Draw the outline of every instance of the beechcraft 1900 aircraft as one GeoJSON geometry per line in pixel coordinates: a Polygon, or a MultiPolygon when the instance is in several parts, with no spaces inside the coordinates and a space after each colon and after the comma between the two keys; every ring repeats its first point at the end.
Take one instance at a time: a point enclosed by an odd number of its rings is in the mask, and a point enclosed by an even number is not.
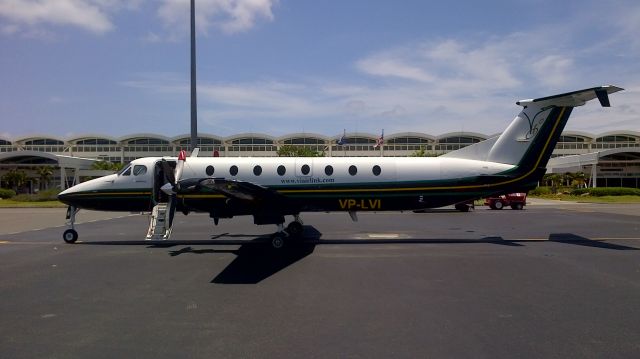
{"type": "Polygon", "coordinates": [[[80,209],[138,212],[151,211],[151,221],[146,238],[150,240],[169,239],[175,212],[206,212],[218,224],[219,219],[251,214],[256,225],[277,224],[277,231],[272,237],[272,246],[279,248],[292,238],[300,236],[303,230],[300,214],[304,212],[321,212],[339,211],[348,212],[353,220],[357,220],[356,213],[362,211],[389,211],[426,209],[461,203],[489,196],[515,192],[525,192],[535,187],[546,171],[545,167],[573,109],[597,98],[603,107],[610,107],[608,95],[623,89],[608,85],[541,98],[518,101],[522,110],[501,135],[438,157],[310,157],[306,158],[288,157],[197,157],[197,148],[188,158],[183,151],[178,157],[153,157],[136,159],[118,173],[81,183],[59,193],[59,200],[68,205],[68,226],[62,238],[72,244],[79,237],[74,228],[75,213],[80,209]],[[285,216],[294,216],[285,229],[285,216]]]}

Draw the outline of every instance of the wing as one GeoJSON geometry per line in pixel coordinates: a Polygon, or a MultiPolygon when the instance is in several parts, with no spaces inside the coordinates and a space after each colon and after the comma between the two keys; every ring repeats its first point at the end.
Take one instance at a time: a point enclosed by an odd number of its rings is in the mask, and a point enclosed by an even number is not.
{"type": "Polygon", "coordinates": [[[263,186],[244,181],[230,180],[222,178],[203,178],[201,179],[188,179],[183,182],[180,187],[187,192],[196,192],[206,188],[221,194],[229,198],[253,202],[272,201],[281,201],[286,200],[284,196],[273,190],[263,186]]]}

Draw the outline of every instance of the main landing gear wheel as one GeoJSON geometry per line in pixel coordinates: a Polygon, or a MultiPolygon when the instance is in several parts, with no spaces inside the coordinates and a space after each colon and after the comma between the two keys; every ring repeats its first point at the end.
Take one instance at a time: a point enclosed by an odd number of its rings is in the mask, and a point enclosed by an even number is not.
{"type": "Polygon", "coordinates": [[[67,229],[63,234],[63,240],[67,243],[71,244],[76,242],[78,238],[78,234],[76,230],[72,229],[67,229]]]}
{"type": "Polygon", "coordinates": [[[302,234],[304,230],[302,223],[297,221],[292,221],[287,227],[286,231],[290,236],[295,237],[300,237],[302,234]]]}
{"type": "Polygon", "coordinates": [[[279,234],[275,234],[272,238],[271,240],[271,244],[274,249],[280,249],[284,246],[285,242],[285,241],[283,236],[279,234]]]}
{"type": "Polygon", "coordinates": [[[272,235],[271,240],[271,244],[273,248],[277,250],[282,248],[285,246],[286,242],[286,238],[289,238],[289,234],[288,233],[284,231],[284,227],[283,223],[280,223],[276,226],[278,226],[277,232],[272,235]]]}

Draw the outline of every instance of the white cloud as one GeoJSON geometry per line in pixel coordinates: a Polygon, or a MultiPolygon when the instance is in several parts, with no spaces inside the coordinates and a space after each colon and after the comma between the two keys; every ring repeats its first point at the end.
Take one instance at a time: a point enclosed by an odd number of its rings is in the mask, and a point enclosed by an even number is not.
{"type": "MultiPolygon", "coordinates": [[[[536,27],[505,35],[447,38],[399,45],[374,52],[354,62],[355,72],[352,77],[337,79],[306,78],[299,81],[250,81],[242,83],[215,83],[199,81],[199,101],[203,122],[213,127],[212,132],[222,129],[228,133],[242,132],[247,128],[260,132],[275,134],[295,132],[302,128],[328,134],[340,133],[342,129],[375,133],[384,128],[388,133],[414,131],[436,134],[461,130],[491,134],[502,131],[520,110],[515,101],[525,98],[535,98],[610,83],[626,87],[627,91],[612,96],[612,108],[602,110],[596,102],[576,109],[567,128],[597,133],[613,129],[640,129],[640,75],[632,71],[638,59],[638,52],[627,51],[635,35],[631,30],[637,26],[633,21],[635,10],[621,24],[607,25],[583,35],[585,24],[581,21],[536,27]],[[601,61],[593,61],[597,57],[607,57],[601,61]],[[611,55],[624,52],[624,57],[611,55]],[[616,39],[607,43],[602,39],[616,39]]],[[[187,80],[164,79],[160,76],[134,86],[161,92],[179,93],[188,98],[187,80]]],[[[212,25],[218,18],[210,13],[212,25]]],[[[186,3],[175,0],[165,4],[186,3]]]]}
{"type": "Polygon", "coordinates": [[[0,16],[10,23],[3,27],[3,33],[8,34],[22,33],[26,34],[49,33],[42,29],[42,25],[61,25],[78,27],[94,33],[101,34],[111,30],[115,27],[110,19],[110,13],[123,8],[130,9],[136,8],[141,0],[128,1],[124,0],[0,0],[0,16]]]}
{"type": "MultiPolygon", "coordinates": [[[[278,0],[199,0],[196,4],[196,25],[199,31],[206,33],[211,26],[217,27],[224,32],[230,34],[242,32],[246,31],[254,27],[259,20],[265,20],[270,21],[274,19],[272,8],[277,4],[278,0]]],[[[163,0],[158,10],[158,16],[172,32],[169,38],[174,38],[187,29],[184,24],[189,22],[189,0],[163,0]]]]}
{"type": "Polygon", "coordinates": [[[574,62],[573,59],[558,55],[548,55],[534,61],[531,65],[531,68],[539,81],[549,86],[562,86],[568,82],[574,62]]]}
{"type": "Polygon", "coordinates": [[[357,66],[360,70],[366,73],[377,76],[384,76],[395,77],[422,82],[434,82],[435,78],[424,69],[417,66],[413,66],[403,62],[402,60],[390,54],[381,54],[358,61],[357,66]]]}

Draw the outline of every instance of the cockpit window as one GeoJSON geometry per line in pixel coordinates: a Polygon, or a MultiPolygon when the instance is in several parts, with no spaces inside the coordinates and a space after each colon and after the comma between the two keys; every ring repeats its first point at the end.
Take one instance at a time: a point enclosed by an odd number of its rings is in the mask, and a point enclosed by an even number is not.
{"type": "Polygon", "coordinates": [[[131,166],[128,166],[124,168],[118,175],[123,176],[129,176],[131,173],[131,166]]]}
{"type": "Polygon", "coordinates": [[[147,167],[143,165],[135,165],[133,168],[133,172],[134,176],[138,176],[143,175],[147,172],[147,167]]]}

